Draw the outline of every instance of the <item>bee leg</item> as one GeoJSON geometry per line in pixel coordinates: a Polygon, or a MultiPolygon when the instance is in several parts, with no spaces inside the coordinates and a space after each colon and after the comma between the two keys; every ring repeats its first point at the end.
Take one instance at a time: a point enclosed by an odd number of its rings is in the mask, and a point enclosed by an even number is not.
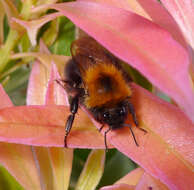
{"type": "Polygon", "coordinates": [[[75,114],[70,114],[72,115],[69,115],[66,123],[65,130],[64,145],[65,148],[67,148],[67,137],[72,127],[73,122],[74,120],[75,114]]]}
{"type": "Polygon", "coordinates": [[[67,148],[67,137],[70,132],[70,131],[72,127],[75,116],[76,112],[77,113],[79,101],[79,97],[78,96],[74,96],[76,97],[73,97],[70,105],[70,110],[72,114],[68,116],[68,118],[66,123],[65,130],[66,134],[65,132],[64,143],[64,147],[67,148]]]}
{"type": "Polygon", "coordinates": [[[138,144],[135,136],[131,127],[131,125],[128,125],[132,135],[135,143],[137,147],[138,146],[140,145],[138,144]]]}
{"type": "Polygon", "coordinates": [[[107,137],[106,139],[107,133],[113,128],[109,128],[106,132],[105,130],[104,137],[104,138],[106,153],[108,151],[107,140],[106,141],[107,137]]]}
{"type": "Polygon", "coordinates": [[[58,84],[63,88],[64,88],[64,84],[67,84],[71,82],[69,81],[58,79],[53,80],[58,83],[56,84],[58,84]]]}
{"type": "MultiPolygon", "coordinates": [[[[137,128],[141,130],[145,133],[146,133],[148,132],[144,129],[140,127],[139,128],[139,124],[136,116],[134,107],[133,106],[129,101],[128,104],[129,111],[131,114],[134,122],[137,128]]],[[[133,136],[133,133],[132,134],[133,136]]]]}
{"type": "Polygon", "coordinates": [[[134,122],[137,127],[138,127],[139,123],[138,125],[138,121],[136,117],[135,110],[133,106],[129,101],[128,103],[128,107],[129,111],[131,114],[134,122]]]}
{"type": "Polygon", "coordinates": [[[103,123],[99,130],[100,133],[102,129],[103,129],[104,125],[103,123]]]}
{"type": "Polygon", "coordinates": [[[137,127],[138,129],[142,131],[146,134],[148,132],[146,130],[140,127],[137,127]]]}

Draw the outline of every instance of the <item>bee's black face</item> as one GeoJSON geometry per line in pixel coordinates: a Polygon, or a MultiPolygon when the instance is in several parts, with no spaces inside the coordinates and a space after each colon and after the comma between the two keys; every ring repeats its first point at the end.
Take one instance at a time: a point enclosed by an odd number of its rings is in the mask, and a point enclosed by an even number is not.
{"type": "Polygon", "coordinates": [[[101,122],[107,124],[113,129],[119,128],[122,127],[123,124],[127,116],[128,112],[128,110],[126,106],[124,105],[120,105],[122,106],[118,106],[114,108],[104,108],[104,110],[103,111],[99,113],[99,115],[101,122]]]}

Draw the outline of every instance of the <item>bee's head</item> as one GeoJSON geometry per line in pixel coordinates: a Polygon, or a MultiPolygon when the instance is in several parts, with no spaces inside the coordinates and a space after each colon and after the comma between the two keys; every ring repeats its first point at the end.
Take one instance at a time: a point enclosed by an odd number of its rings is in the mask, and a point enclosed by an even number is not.
{"type": "Polygon", "coordinates": [[[98,111],[98,120],[105,124],[109,125],[112,129],[118,128],[122,127],[125,120],[128,114],[128,107],[124,103],[120,103],[112,107],[103,107],[99,110],[98,111]]]}

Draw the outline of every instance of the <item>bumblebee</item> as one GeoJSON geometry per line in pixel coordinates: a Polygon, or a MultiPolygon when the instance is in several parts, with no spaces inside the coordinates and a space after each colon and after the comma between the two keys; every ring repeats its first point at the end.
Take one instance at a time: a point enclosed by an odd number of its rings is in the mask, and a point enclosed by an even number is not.
{"type": "Polygon", "coordinates": [[[64,146],[67,147],[67,137],[72,127],[74,119],[78,109],[79,105],[84,106],[93,116],[95,120],[102,124],[100,132],[106,123],[110,127],[105,131],[104,136],[105,146],[106,150],[108,149],[107,145],[106,136],[109,131],[128,126],[131,132],[136,145],[138,146],[135,136],[130,125],[124,124],[128,114],[131,114],[134,122],[138,128],[138,120],[137,120],[134,108],[130,101],[130,97],[132,96],[132,90],[129,84],[131,82],[130,78],[123,68],[118,59],[109,52],[103,47],[90,37],[86,36],[76,40],[72,43],[71,48],[72,59],[66,64],[65,69],[65,79],[57,82],[65,88],[70,97],[70,111],[71,113],[68,117],[65,130],[66,132],[64,140],[64,146]]]}

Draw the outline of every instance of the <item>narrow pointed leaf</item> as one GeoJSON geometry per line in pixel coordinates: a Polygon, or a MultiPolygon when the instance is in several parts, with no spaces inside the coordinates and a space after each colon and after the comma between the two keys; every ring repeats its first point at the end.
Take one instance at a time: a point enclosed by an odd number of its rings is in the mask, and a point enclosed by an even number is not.
{"type": "MultiPolygon", "coordinates": [[[[67,190],[68,188],[71,171],[73,156],[73,150],[69,149],[69,150],[63,148],[59,148],[53,147],[54,148],[38,147],[33,147],[33,151],[37,166],[39,170],[40,177],[42,188],[44,189],[67,190]]],[[[53,61],[49,66],[45,68],[43,64],[36,62],[32,69],[31,78],[28,90],[32,93],[29,93],[27,98],[29,104],[44,104],[44,103],[52,105],[59,104],[66,104],[65,100],[66,100],[65,94],[63,88],[63,91],[55,81],[56,80],[55,76],[59,76],[57,69],[53,61]],[[45,94],[42,94],[42,100],[39,99],[39,89],[46,90],[45,94]],[[43,83],[40,83],[41,80],[43,80],[43,83]],[[33,80],[38,78],[40,80],[33,80]],[[58,88],[54,87],[58,85],[58,88]]],[[[45,45],[41,39],[40,44],[40,52],[50,54],[48,49],[45,45]]]]}
{"type": "Polygon", "coordinates": [[[53,178],[53,174],[52,170],[51,161],[49,155],[49,149],[44,147],[32,147],[33,157],[36,163],[37,168],[39,175],[39,180],[41,185],[41,189],[54,189],[55,186],[53,178]]]}
{"type": "Polygon", "coordinates": [[[78,180],[78,182],[76,186],[75,190],[95,190],[102,176],[104,169],[105,155],[105,151],[103,150],[92,150],[92,151],[89,156],[82,172],[78,180]]]}
{"type": "Polygon", "coordinates": [[[47,106],[48,104],[65,105],[69,105],[68,101],[68,97],[66,92],[64,88],[57,83],[56,80],[61,80],[61,78],[58,72],[57,71],[56,65],[53,63],[52,62],[50,76],[48,83],[47,91],[46,96],[46,101],[45,99],[47,106]]]}
{"type": "Polygon", "coordinates": [[[47,76],[48,73],[47,70],[44,65],[39,62],[40,61],[35,61],[32,68],[28,85],[27,96],[27,104],[30,105],[41,105],[45,101],[46,89],[46,84],[48,80],[49,79],[44,76],[47,76]]]}
{"type": "MultiPolygon", "coordinates": [[[[68,149],[60,148],[52,147],[54,148],[48,148],[48,150],[50,154],[49,158],[50,158],[52,169],[54,185],[54,189],[57,190],[67,190],[69,186],[69,184],[71,173],[73,158],[73,151],[72,149],[68,149]]],[[[48,105],[68,105],[68,102],[67,95],[64,90],[60,85],[56,83],[56,79],[60,79],[59,73],[58,73],[56,65],[52,62],[50,66],[50,73],[48,82],[47,86],[47,90],[45,100],[45,104],[48,105]]],[[[41,46],[42,49],[44,46],[45,52],[48,51],[44,45],[43,43],[41,46]]]]}
{"type": "Polygon", "coordinates": [[[73,155],[73,150],[71,149],[58,148],[54,147],[56,148],[49,148],[51,161],[53,169],[53,172],[55,180],[55,189],[58,190],[68,190],[70,178],[71,171],[72,167],[73,155]]]}
{"type": "MultiPolygon", "coordinates": [[[[50,155],[49,157],[50,159],[53,172],[53,178],[55,190],[67,190],[69,186],[69,184],[71,173],[73,158],[73,151],[72,149],[68,149],[60,148],[52,147],[54,148],[48,148],[50,155]]],[[[59,84],[57,84],[55,80],[60,78],[60,77],[55,64],[52,61],[51,65],[50,74],[47,86],[47,90],[45,100],[46,105],[67,105],[68,103],[67,95],[64,91],[59,84]]],[[[44,49],[47,51],[49,50],[44,49]]]]}
{"type": "Polygon", "coordinates": [[[67,95],[64,89],[58,84],[57,85],[56,79],[60,79],[60,77],[57,71],[57,69],[54,63],[56,61],[59,65],[59,70],[61,70],[61,74],[63,72],[63,68],[65,63],[66,63],[69,58],[64,56],[52,56],[46,49],[42,43],[41,47],[42,49],[41,53],[33,54],[24,54],[24,56],[34,56],[40,60],[42,62],[36,61],[34,64],[31,73],[28,87],[27,104],[30,105],[41,105],[45,103],[46,99],[48,99],[50,95],[51,97],[50,98],[57,103],[57,102],[61,105],[67,105],[67,95]]]}

